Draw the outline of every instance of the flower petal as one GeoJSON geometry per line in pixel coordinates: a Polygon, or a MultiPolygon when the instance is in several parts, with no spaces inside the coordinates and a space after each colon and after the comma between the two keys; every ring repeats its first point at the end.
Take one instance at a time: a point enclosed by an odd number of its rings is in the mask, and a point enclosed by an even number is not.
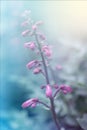
{"type": "Polygon", "coordinates": [[[50,85],[47,85],[46,88],[46,96],[50,98],[52,97],[52,90],[50,85]]]}

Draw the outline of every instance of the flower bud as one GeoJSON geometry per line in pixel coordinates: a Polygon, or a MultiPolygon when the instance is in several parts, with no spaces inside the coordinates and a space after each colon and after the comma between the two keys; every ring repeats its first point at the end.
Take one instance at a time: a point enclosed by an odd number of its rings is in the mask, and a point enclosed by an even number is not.
{"type": "Polygon", "coordinates": [[[32,60],[34,61],[30,61],[26,66],[28,69],[32,69],[34,67],[38,64],[38,61],[36,60],[32,60]]]}
{"type": "Polygon", "coordinates": [[[28,35],[30,31],[28,29],[22,32],[22,36],[27,36],[28,35]]]}
{"type": "Polygon", "coordinates": [[[32,50],[36,49],[34,48],[36,47],[34,42],[28,42],[24,44],[24,47],[29,48],[32,50]]]}
{"type": "Polygon", "coordinates": [[[45,55],[49,57],[51,56],[51,51],[49,50],[45,50],[45,55]]]}
{"type": "Polygon", "coordinates": [[[72,92],[72,88],[70,86],[66,85],[61,85],[60,88],[64,94],[71,93],[72,92]]]}
{"type": "Polygon", "coordinates": [[[36,25],[40,25],[43,24],[43,21],[38,21],[37,20],[36,25]]]}
{"type": "Polygon", "coordinates": [[[34,30],[38,29],[37,28],[37,25],[33,25],[32,28],[34,30]]]}
{"type": "Polygon", "coordinates": [[[39,68],[35,68],[33,72],[35,74],[39,74],[41,72],[41,68],[37,67],[39,68]]]}
{"type": "Polygon", "coordinates": [[[37,98],[33,98],[31,99],[30,99],[26,101],[22,104],[22,108],[33,107],[35,107],[37,105],[38,101],[38,99],[37,98]]]}
{"type": "Polygon", "coordinates": [[[52,96],[52,90],[50,85],[48,84],[46,87],[46,96],[49,98],[53,97],[52,96]]]}
{"type": "Polygon", "coordinates": [[[24,27],[28,25],[30,23],[27,21],[25,21],[20,25],[24,27]]]}
{"type": "Polygon", "coordinates": [[[50,57],[52,54],[52,53],[51,49],[47,46],[46,45],[42,47],[42,51],[44,52],[46,56],[50,57]]]}

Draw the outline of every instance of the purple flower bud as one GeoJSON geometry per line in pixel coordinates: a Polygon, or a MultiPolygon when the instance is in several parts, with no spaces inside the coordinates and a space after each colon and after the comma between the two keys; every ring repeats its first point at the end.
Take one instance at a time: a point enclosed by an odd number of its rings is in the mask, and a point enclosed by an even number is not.
{"type": "Polygon", "coordinates": [[[51,52],[50,50],[45,50],[45,55],[49,57],[50,57],[52,53],[51,52]]]}
{"type": "Polygon", "coordinates": [[[21,26],[25,26],[24,27],[28,25],[30,23],[28,21],[24,21],[21,25],[21,26]]]}
{"type": "Polygon", "coordinates": [[[22,36],[27,36],[28,35],[30,31],[28,29],[26,30],[23,32],[22,31],[22,36]]]}
{"type": "Polygon", "coordinates": [[[28,69],[32,69],[34,67],[38,64],[38,61],[36,60],[32,60],[34,61],[30,61],[26,66],[28,69]]]}
{"type": "Polygon", "coordinates": [[[37,29],[37,25],[36,24],[32,26],[32,29],[35,30],[37,29]]]}
{"type": "Polygon", "coordinates": [[[36,49],[34,48],[36,47],[34,42],[28,42],[24,44],[24,47],[29,48],[32,50],[36,49]]]}
{"type": "Polygon", "coordinates": [[[42,49],[44,51],[46,48],[48,51],[49,47],[46,45],[44,45],[42,49]]]}
{"type": "Polygon", "coordinates": [[[52,53],[51,49],[47,46],[45,46],[47,45],[43,46],[42,50],[45,54],[45,55],[49,57],[53,54],[52,53]]]}
{"type": "Polygon", "coordinates": [[[33,98],[31,99],[30,99],[26,101],[22,104],[22,108],[33,107],[35,107],[37,105],[38,101],[38,99],[37,98],[33,98]]]}
{"type": "Polygon", "coordinates": [[[72,92],[72,88],[70,86],[66,85],[61,85],[60,88],[64,94],[71,93],[72,92]]]}
{"type": "Polygon", "coordinates": [[[46,87],[46,96],[49,98],[53,97],[52,96],[52,90],[50,85],[48,84],[46,87]]]}
{"type": "Polygon", "coordinates": [[[36,25],[42,25],[43,23],[43,21],[38,21],[37,20],[36,25]]]}
{"type": "Polygon", "coordinates": [[[33,71],[34,74],[39,74],[41,72],[41,68],[37,67],[39,68],[35,68],[33,71]]]}

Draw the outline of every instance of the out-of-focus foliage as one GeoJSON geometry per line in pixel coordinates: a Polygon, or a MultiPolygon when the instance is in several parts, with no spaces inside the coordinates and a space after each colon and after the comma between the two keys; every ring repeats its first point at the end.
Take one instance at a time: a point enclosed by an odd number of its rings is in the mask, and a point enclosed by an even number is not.
{"type": "Polygon", "coordinates": [[[87,130],[87,114],[84,114],[82,118],[79,118],[77,119],[81,127],[85,130],[87,130]]]}
{"type": "Polygon", "coordinates": [[[45,118],[44,113],[39,114],[32,119],[31,115],[30,115],[25,111],[19,111],[15,109],[16,110],[8,111],[1,111],[1,117],[0,122],[1,126],[0,128],[3,130],[21,130],[19,129],[23,130],[26,129],[26,130],[30,129],[35,130],[42,130],[40,129],[44,130],[44,129],[48,130],[48,128],[52,128],[48,126],[50,125],[44,122],[45,119],[46,121],[46,116],[45,118]],[[41,127],[38,127],[38,123],[39,125],[41,127]]]}

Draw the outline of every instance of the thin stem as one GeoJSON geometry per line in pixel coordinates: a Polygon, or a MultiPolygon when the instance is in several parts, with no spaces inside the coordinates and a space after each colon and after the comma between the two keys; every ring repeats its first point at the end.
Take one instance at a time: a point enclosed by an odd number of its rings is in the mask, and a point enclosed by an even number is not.
{"type": "Polygon", "coordinates": [[[58,129],[59,130],[60,130],[60,127],[59,122],[57,118],[57,116],[55,110],[54,103],[53,99],[50,99],[51,103],[51,109],[54,121],[58,129]]]}
{"type": "MultiPolygon", "coordinates": [[[[42,60],[45,73],[45,77],[47,84],[50,84],[49,77],[48,78],[48,73],[46,64],[43,53],[41,49],[41,46],[39,41],[38,38],[37,34],[35,32],[35,37],[38,45],[38,49],[39,49],[42,60]]],[[[58,130],[60,130],[60,128],[58,120],[56,114],[54,105],[54,101],[53,97],[51,98],[50,99],[51,106],[51,110],[53,117],[53,118],[58,130]]]]}
{"type": "Polygon", "coordinates": [[[50,109],[50,107],[46,104],[43,102],[39,100],[38,102],[45,106],[46,107],[50,109]]]}
{"type": "Polygon", "coordinates": [[[58,88],[54,94],[53,98],[54,97],[55,98],[57,94],[60,90],[60,88],[58,88]]]}
{"type": "Polygon", "coordinates": [[[40,54],[42,59],[45,72],[46,80],[47,84],[49,84],[48,72],[47,69],[44,57],[41,49],[40,44],[38,40],[37,34],[35,34],[35,36],[38,46],[38,50],[39,48],[40,54]]]}

